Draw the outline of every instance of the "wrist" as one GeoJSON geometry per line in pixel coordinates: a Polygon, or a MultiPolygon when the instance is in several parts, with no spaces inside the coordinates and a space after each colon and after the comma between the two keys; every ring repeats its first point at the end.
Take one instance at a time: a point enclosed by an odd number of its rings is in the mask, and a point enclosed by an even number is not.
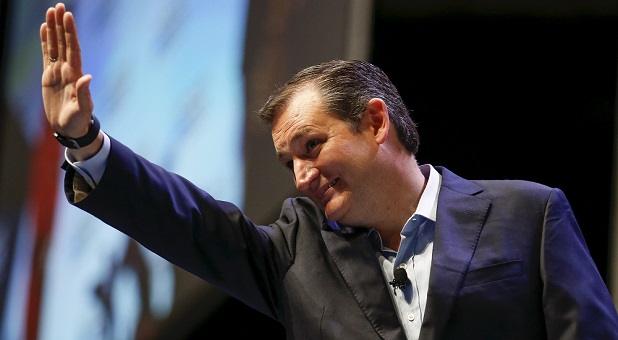
{"type": "Polygon", "coordinates": [[[99,134],[100,128],[100,124],[98,120],[94,114],[91,117],[91,122],[89,126],[88,131],[84,136],[78,138],[74,138],[63,136],[56,132],[53,134],[57,141],[66,147],[70,149],[79,149],[87,146],[93,143],[97,138],[99,134]]]}
{"type": "Polygon", "coordinates": [[[81,147],[79,149],[67,148],[66,151],[72,160],[77,162],[81,162],[89,159],[96,155],[101,149],[104,143],[104,139],[103,132],[99,132],[95,140],[87,146],[81,147]]]}

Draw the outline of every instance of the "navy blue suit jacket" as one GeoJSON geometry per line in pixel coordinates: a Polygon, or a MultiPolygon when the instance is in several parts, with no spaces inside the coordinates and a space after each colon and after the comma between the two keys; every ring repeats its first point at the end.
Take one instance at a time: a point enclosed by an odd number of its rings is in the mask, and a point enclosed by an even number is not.
{"type": "MultiPolygon", "coordinates": [[[[111,152],[105,172],[98,186],[84,198],[76,199],[74,188],[81,187],[79,175],[68,168],[64,186],[69,201],[133,238],[156,253],[283,324],[290,339],[401,339],[405,338],[386,283],[365,229],[345,227],[334,229],[321,210],[307,198],[290,198],[283,203],[280,218],[270,225],[255,225],[233,204],[215,199],[183,178],[147,161],[112,138],[111,152]]],[[[420,337],[427,339],[618,339],[618,315],[605,285],[596,268],[565,195],[560,190],[525,181],[473,181],[462,179],[445,168],[437,167],[443,178],[439,196],[432,263],[426,309],[420,337]]]]}

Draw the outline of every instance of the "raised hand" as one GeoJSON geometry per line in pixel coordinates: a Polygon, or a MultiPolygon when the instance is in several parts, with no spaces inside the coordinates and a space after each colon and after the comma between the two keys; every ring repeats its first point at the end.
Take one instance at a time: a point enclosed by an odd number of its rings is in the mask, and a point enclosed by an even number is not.
{"type": "MultiPolygon", "coordinates": [[[[55,7],[49,8],[46,13],[46,21],[41,25],[40,32],[43,59],[42,92],[44,107],[48,121],[54,131],[63,136],[74,138],[86,135],[90,125],[94,105],[91,98],[89,87],[92,77],[83,74],[80,48],[75,21],[71,12],[67,12],[64,3],[58,3],[55,7]]],[[[100,142],[103,138],[98,138],[95,144],[100,142]]]]}

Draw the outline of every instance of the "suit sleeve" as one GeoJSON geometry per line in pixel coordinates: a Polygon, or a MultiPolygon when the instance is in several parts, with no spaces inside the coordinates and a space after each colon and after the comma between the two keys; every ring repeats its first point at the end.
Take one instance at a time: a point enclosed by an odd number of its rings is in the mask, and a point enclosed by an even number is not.
{"type": "Polygon", "coordinates": [[[571,208],[563,192],[558,189],[554,189],[548,200],[545,213],[542,243],[541,266],[541,273],[543,281],[543,305],[549,339],[618,339],[618,316],[610,294],[595,265],[571,208]]]}
{"type": "Polygon", "coordinates": [[[280,267],[274,240],[283,240],[280,229],[253,224],[233,203],[217,200],[179,175],[169,172],[139,156],[117,141],[112,139],[110,154],[104,174],[96,188],[90,191],[72,168],[66,168],[65,191],[70,202],[124,233],[158,255],[201,278],[252,307],[270,316],[275,317],[280,278],[280,267]]]}

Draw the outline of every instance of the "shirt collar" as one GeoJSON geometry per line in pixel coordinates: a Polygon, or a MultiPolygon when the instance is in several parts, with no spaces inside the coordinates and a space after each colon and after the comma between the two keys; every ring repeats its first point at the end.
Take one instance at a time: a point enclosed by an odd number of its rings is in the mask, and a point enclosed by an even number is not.
{"type": "MultiPolygon", "coordinates": [[[[427,181],[425,188],[422,193],[416,210],[413,215],[420,215],[434,222],[435,222],[437,214],[437,205],[440,185],[441,187],[442,178],[441,174],[437,172],[433,166],[429,164],[426,164],[419,167],[422,173],[425,177],[427,181]]],[[[383,245],[381,238],[377,230],[372,228],[369,232],[369,237],[372,244],[378,249],[387,250],[383,245]]],[[[406,223],[406,226],[412,217],[411,216],[406,223]]]]}
{"type": "Polygon", "coordinates": [[[435,222],[437,213],[437,206],[440,184],[441,186],[442,177],[433,166],[429,164],[419,166],[421,171],[427,180],[426,186],[421,195],[415,214],[423,216],[435,222]]]}

